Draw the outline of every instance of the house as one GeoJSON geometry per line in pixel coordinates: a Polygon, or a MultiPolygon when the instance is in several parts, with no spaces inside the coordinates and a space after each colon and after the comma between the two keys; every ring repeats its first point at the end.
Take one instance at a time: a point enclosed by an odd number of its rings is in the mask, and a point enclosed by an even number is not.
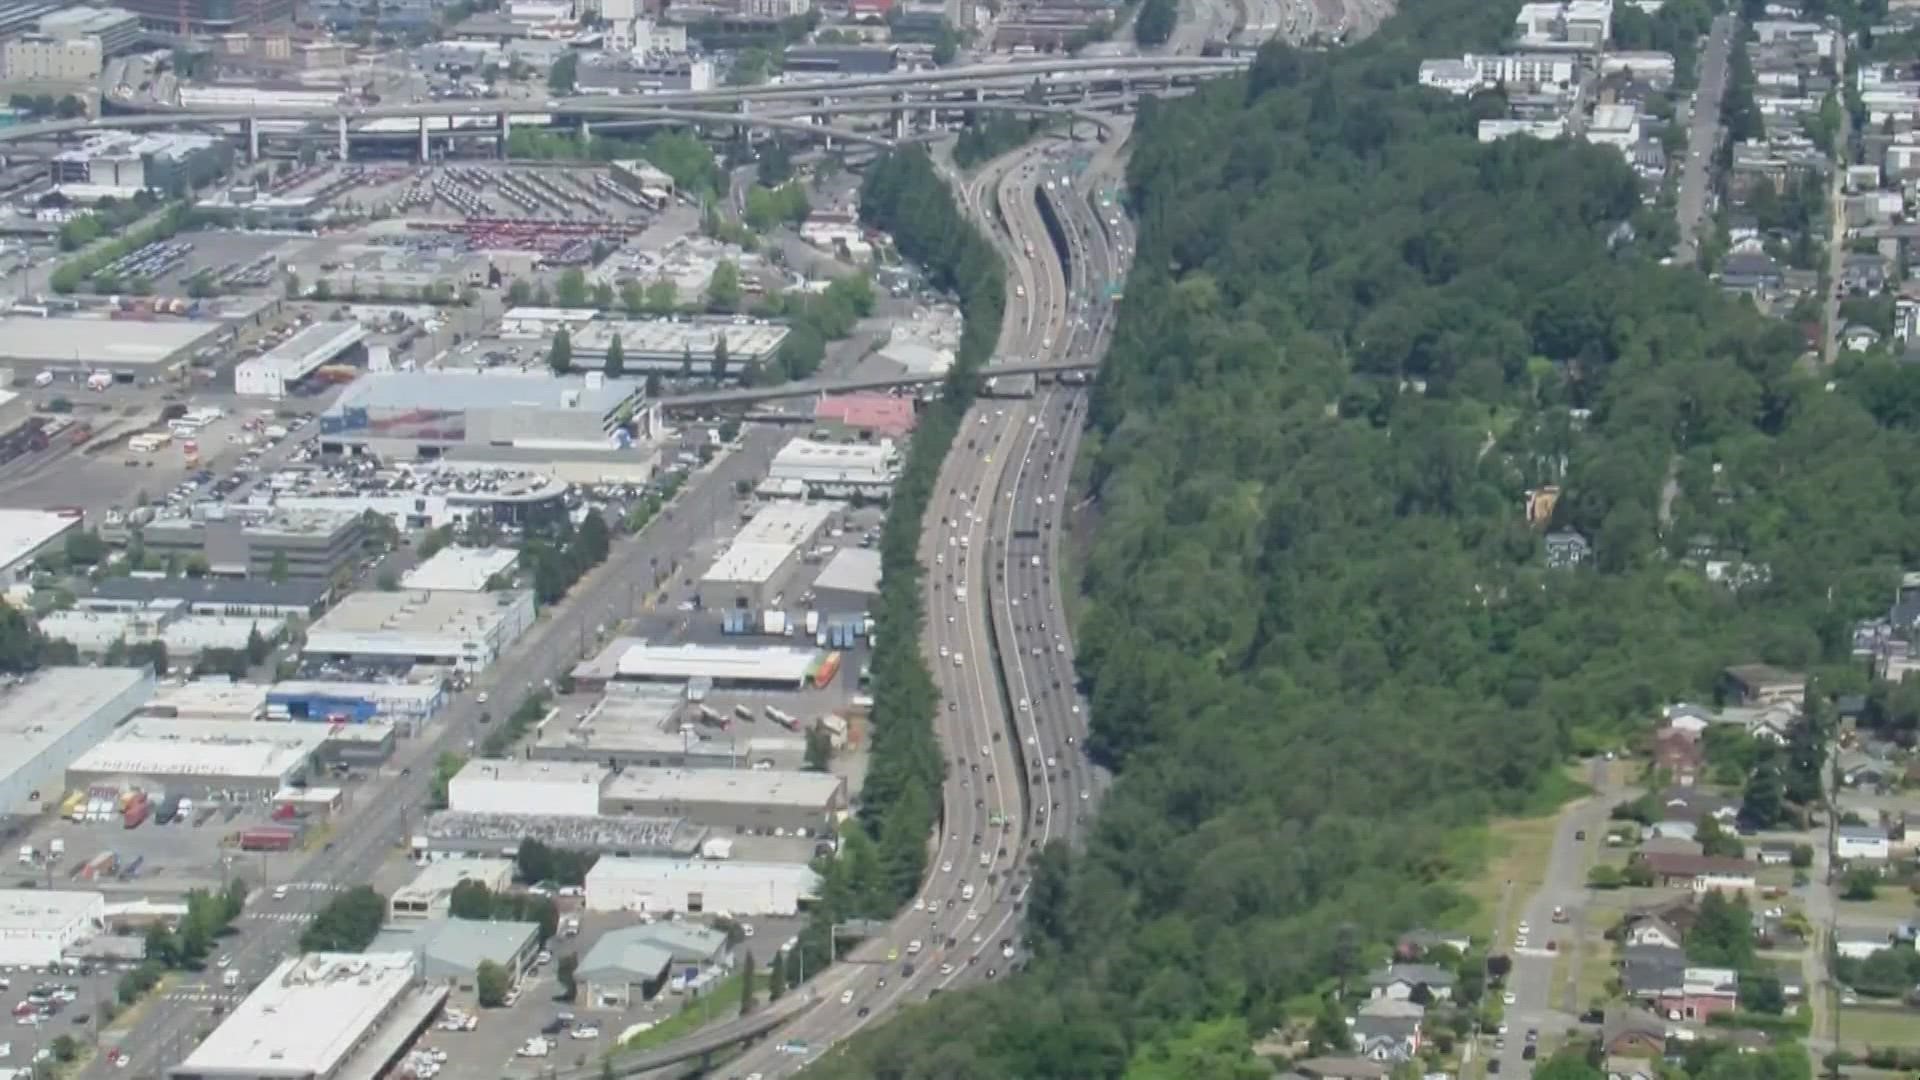
{"type": "Polygon", "coordinates": [[[1889,832],[1891,850],[1898,855],[1911,856],[1920,850],[1920,811],[1904,811],[1894,823],[1889,832]]]}
{"type": "Polygon", "coordinates": [[[1604,1018],[1601,1034],[1601,1050],[1611,1058],[1615,1056],[1644,1059],[1657,1059],[1664,1055],[1666,1043],[1665,1024],[1658,1016],[1641,1009],[1615,1008],[1608,1010],[1604,1018]]]}
{"type": "Polygon", "coordinates": [[[661,922],[614,929],[603,936],[580,962],[576,977],[583,990],[583,1003],[592,1008],[622,1008],[660,993],[674,967],[708,970],[730,965],[731,957],[725,934],[693,925],[661,922]]]}
{"type": "Polygon", "coordinates": [[[1841,344],[1850,351],[1863,352],[1877,345],[1881,340],[1881,334],[1871,327],[1860,324],[1851,324],[1842,331],[1841,344]]]}
{"type": "Polygon", "coordinates": [[[1699,706],[1685,703],[1681,703],[1666,707],[1663,716],[1663,731],[1673,731],[1682,732],[1696,739],[1701,736],[1714,720],[1713,714],[1708,710],[1699,706]]]}
{"type": "Polygon", "coordinates": [[[1704,766],[1704,752],[1698,736],[1682,730],[1667,729],[1660,732],[1656,737],[1653,755],[1655,767],[1670,776],[1675,784],[1682,786],[1693,786],[1704,766]]]}
{"type": "Polygon", "coordinates": [[[1584,564],[1592,558],[1592,549],[1588,540],[1575,529],[1549,531],[1544,538],[1547,565],[1553,569],[1570,569],[1584,564]]]}
{"type": "Polygon", "coordinates": [[[1338,1056],[1326,1056],[1303,1059],[1294,1063],[1292,1075],[1309,1080],[1384,1080],[1390,1070],[1385,1064],[1358,1057],[1338,1056]]]}
{"type": "MultiPolygon", "coordinates": [[[[1381,1015],[1364,1008],[1349,1027],[1354,1051],[1375,1062],[1396,1063],[1413,1060],[1421,1049],[1421,1015],[1381,1015]]],[[[1409,1002],[1390,1002],[1420,1011],[1420,1007],[1409,1002]]]]}
{"type": "Polygon", "coordinates": [[[1894,937],[1886,929],[1840,925],[1835,928],[1833,939],[1834,950],[1837,956],[1858,960],[1867,959],[1877,952],[1892,947],[1894,937]]]}
{"type": "Polygon", "coordinates": [[[1402,933],[1396,944],[1396,954],[1404,960],[1416,960],[1430,951],[1439,948],[1446,948],[1463,955],[1470,951],[1472,943],[1471,935],[1456,931],[1441,931],[1419,928],[1402,933]]]}
{"type": "Polygon", "coordinates": [[[1450,1000],[1456,980],[1453,973],[1435,965],[1416,963],[1391,964],[1369,975],[1370,997],[1400,1000],[1417,1000],[1421,997],[1430,1000],[1450,1000]]]}
{"type": "Polygon", "coordinates": [[[1694,822],[1686,820],[1664,820],[1654,823],[1648,830],[1648,835],[1655,839],[1669,839],[1692,842],[1697,834],[1698,828],[1694,822]]]}
{"type": "Polygon", "coordinates": [[[379,952],[411,952],[418,957],[422,974],[427,981],[443,981],[462,988],[473,988],[481,965],[490,962],[499,966],[517,983],[528,969],[539,950],[539,924],[535,922],[466,920],[453,917],[396,923],[381,931],[368,951],[379,952]]]}
{"type": "Polygon", "coordinates": [[[1870,861],[1885,861],[1891,856],[1890,842],[1886,829],[1877,826],[1841,825],[1836,829],[1834,856],[1843,861],[1865,860],[1870,861]]]}
{"type": "Polygon", "coordinates": [[[1880,255],[1858,253],[1847,255],[1841,264],[1841,288],[1872,294],[1880,291],[1886,286],[1886,266],[1880,255]]]}
{"type": "Polygon", "coordinates": [[[1730,968],[1688,967],[1684,970],[1679,993],[1666,993],[1655,1003],[1657,1009],[1671,1018],[1692,1021],[1705,1021],[1717,1013],[1738,1011],[1738,973],[1730,968]]]}
{"type": "Polygon", "coordinates": [[[1729,701],[1739,705],[1760,706],[1781,703],[1798,705],[1805,698],[1806,680],[1803,674],[1788,672],[1763,663],[1729,666],[1723,673],[1722,685],[1729,701]]]}
{"type": "Polygon", "coordinates": [[[1801,716],[1799,706],[1789,702],[1772,702],[1757,706],[1731,706],[1721,711],[1716,717],[1716,722],[1740,726],[1750,737],[1784,746],[1801,716]]]}
{"type": "Polygon", "coordinates": [[[1703,847],[1698,841],[1666,836],[1657,836],[1642,843],[1637,851],[1642,854],[1679,855],[1703,855],[1703,847]]]}
{"type": "Polygon", "coordinates": [[[1785,842],[1770,841],[1761,843],[1758,848],[1758,862],[1764,866],[1777,866],[1790,864],[1792,860],[1793,844],[1785,842]]]}
{"type": "Polygon", "coordinates": [[[1722,288],[1730,291],[1753,294],[1770,294],[1779,292],[1785,281],[1785,270],[1775,259],[1763,253],[1733,253],[1724,259],[1718,279],[1722,288]]]}
{"type": "Polygon", "coordinates": [[[1659,883],[1671,887],[1688,887],[1697,893],[1718,890],[1747,891],[1756,887],[1752,864],[1740,859],[1710,856],[1636,854],[1635,858],[1651,872],[1659,883]]]}
{"type": "Polygon", "coordinates": [[[1627,1056],[1610,1056],[1605,1059],[1605,1069],[1608,1080],[1658,1080],[1659,1071],[1654,1061],[1646,1058],[1627,1056]]]}
{"type": "Polygon", "coordinates": [[[1656,916],[1634,921],[1626,931],[1625,941],[1628,946],[1650,946],[1667,949],[1676,950],[1683,948],[1683,935],[1680,929],[1665,919],[1656,916]]]}

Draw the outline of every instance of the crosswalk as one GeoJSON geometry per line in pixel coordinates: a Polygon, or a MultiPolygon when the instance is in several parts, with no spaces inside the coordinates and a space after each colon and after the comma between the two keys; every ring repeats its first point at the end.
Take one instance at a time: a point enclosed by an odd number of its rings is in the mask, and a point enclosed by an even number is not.
{"type": "Polygon", "coordinates": [[[241,994],[202,989],[185,988],[168,992],[165,996],[165,1000],[190,1004],[232,1004],[240,1000],[241,994]]]}
{"type": "Polygon", "coordinates": [[[285,883],[284,887],[290,891],[301,891],[324,892],[342,891],[345,887],[332,882],[316,881],[308,882],[291,882],[285,883]]]}
{"type": "Polygon", "coordinates": [[[313,917],[313,913],[301,911],[265,911],[261,912],[245,912],[239,918],[244,921],[291,923],[300,923],[310,921],[313,917]]]}

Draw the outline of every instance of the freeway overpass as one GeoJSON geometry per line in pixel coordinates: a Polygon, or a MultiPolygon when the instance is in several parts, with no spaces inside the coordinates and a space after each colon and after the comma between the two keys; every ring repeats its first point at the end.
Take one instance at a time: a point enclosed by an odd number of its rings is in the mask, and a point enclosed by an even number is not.
{"type": "MultiPolygon", "coordinates": [[[[943,372],[936,374],[914,374],[877,377],[805,381],[770,387],[739,388],[659,398],[658,404],[666,409],[723,407],[814,395],[932,384],[946,381],[947,375],[943,372]]],[[[1071,371],[1090,370],[1096,366],[1095,360],[1078,360],[1027,362],[990,365],[979,372],[981,379],[1026,374],[1043,375],[1071,371]]]]}

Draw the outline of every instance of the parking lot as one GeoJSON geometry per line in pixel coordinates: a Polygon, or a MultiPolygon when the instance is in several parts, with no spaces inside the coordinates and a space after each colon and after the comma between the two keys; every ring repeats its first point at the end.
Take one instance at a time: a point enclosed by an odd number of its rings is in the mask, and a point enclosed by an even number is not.
{"type": "Polygon", "coordinates": [[[87,965],[80,967],[63,965],[59,972],[15,966],[0,967],[0,1002],[7,1007],[9,1027],[0,1033],[0,1069],[27,1067],[33,1061],[51,1059],[53,1042],[64,1034],[84,1046],[90,1046],[96,1039],[115,998],[117,981],[126,965],[87,965]]]}

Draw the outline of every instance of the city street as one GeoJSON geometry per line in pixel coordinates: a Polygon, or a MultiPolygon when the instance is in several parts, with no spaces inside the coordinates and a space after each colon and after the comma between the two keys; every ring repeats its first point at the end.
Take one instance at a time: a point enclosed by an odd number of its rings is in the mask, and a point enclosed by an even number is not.
{"type": "Polygon", "coordinates": [[[1687,146],[1677,197],[1677,213],[1680,238],[1673,257],[1679,265],[1691,265],[1698,259],[1698,238],[1706,220],[1714,159],[1719,144],[1721,103],[1727,81],[1732,38],[1740,26],[1737,16],[1725,13],[1715,18],[1699,60],[1697,97],[1689,121],[1687,146]]]}

